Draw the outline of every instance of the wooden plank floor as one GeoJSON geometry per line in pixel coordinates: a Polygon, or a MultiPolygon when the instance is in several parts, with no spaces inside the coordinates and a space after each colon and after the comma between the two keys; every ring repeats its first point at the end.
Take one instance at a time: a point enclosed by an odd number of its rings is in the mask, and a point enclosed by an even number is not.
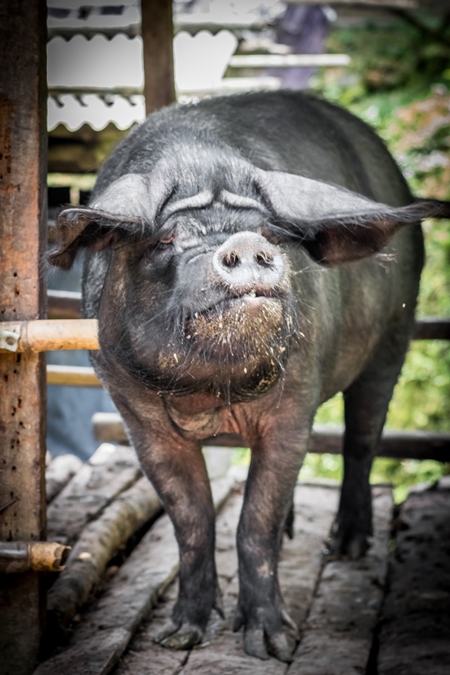
{"type": "MultiPolygon", "coordinates": [[[[242,502],[243,484],[230,475],[212,481],[214,499],[218,513],[216,557],[225,610],[225,621],[213,613],[202,645],[188,652],[169,651],[152,642],[152,636],[169,616],[177,591],[176,577],[178,557],[172,526],[164,514],[148,529],[139,519],[158,512],[154,494],[149,486],[148,505],[136,462],[128,449],[105,446],[88,465],[81,466],[49,506],[49,530],[64,541],[77,542],[67,578],[70,594],[78,588],[78,570],[91,554],[87,548],[97,526],[104,536],[105,525],[124,502],[129,508],[131,495],[139,494],[138,508],[127,528],[120,528],[130,540],[118,544],[115,538],[108,551],[112,563],[107,567],[104,553],[91,555],[98,562],[93,579],[100,579],[82,610],[69,603],[72,621],[63,645],[56,645],[36,670],[36,675],[52,675],[59,673],[102,675],[216,675],[362,675],[442,674],[450,671],[450,486],[443,480],[434,489],[411,494],[394,519],[391,487],[374,486],[374,540],[363,561],[332,561],[322,554],[338,504],[338,487],[321,484],[298,484],[295,495],[295,539],[284,541],[280,565],[280,586],[289,612],[301,629],[301,638],[290,666],[271,659],[264,662],[247,656],[242,650],[242,635],[232,633],[231,625],[238,592],[235,535],[242,502]]],[[[48,597],[65,597],[64,574],[60,578],[48,597]]]]}

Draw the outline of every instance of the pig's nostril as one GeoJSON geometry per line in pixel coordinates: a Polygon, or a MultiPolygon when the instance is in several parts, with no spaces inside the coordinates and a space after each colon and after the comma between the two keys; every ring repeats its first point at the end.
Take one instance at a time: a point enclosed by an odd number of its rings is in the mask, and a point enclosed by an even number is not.
{"type": "Polygon", "coordinates": [[[271,266],[273,263],[274,257],[272,253],[263,250],[256,253],[254,257],[256,263],[260,266],[267,267],[267,266],[271,266]]]}
{"type": "Polygon", "coordinates": [[[230,252],[225,253],[222,258],[222,263],[225,267],[229,268],[233,268],[238,266],[240,263],[240,259],[238,255],[234,251],[230,251],[230,252]]]}

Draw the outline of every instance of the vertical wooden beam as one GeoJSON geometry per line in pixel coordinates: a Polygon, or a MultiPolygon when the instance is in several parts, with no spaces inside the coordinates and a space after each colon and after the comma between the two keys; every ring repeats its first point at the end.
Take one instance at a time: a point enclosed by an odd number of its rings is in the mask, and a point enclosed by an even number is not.
{"type": "Polygon", "coordinates": [[[141,28],[143,43],[144,73],[145,79],[144,90],[147,114],[165,106],[169,105],[175,101],[174,71],[173,58],[173,25],[172,0],[141,0],[142,22],[141,28]]]}
{"type": "MultiPolygon", "coordinates": [[[[36,319],[42,317],[45,303],[41,256],[46,244],[46,56],[46,0],[1,0],[0,5],[0,321],[36,319]]],[[[45,366],[43,354],[0,354],[0,537],[1,541],[38,540],[45,538],[45,366]]],[[[22,574],[0,575],[0,668],[2,675],[26,675],[33,672],[39,647],[43,614],[43,596],[39,574],[33,571],[22,574]]]]}

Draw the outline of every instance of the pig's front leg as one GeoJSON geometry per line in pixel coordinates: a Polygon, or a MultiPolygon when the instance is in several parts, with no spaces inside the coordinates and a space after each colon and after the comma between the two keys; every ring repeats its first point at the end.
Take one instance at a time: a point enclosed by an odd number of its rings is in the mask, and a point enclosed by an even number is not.
{"type": "Polygon", "coordinates": [[[162,425],[156,429],[129,418],[128,427],[143,468],[159,495],[163,505],[173,523],[180,553],[179,582],[179,594],[170,620],[154,639],[163,645],[175,649],[187,649],[201,641],[211,612],[214,607],[222,614],[221,602],[214,557],[215,537],[215,513],[207,471],[200,444],[180,438],[175,431],[162,425]]]}
{"type": "Polygon", "coordinates": [[[306,451],[307,432],[303,441],[292,438],[290,442],[280,441],[281,430],[266,437],[254,448],[247,482],[244,505],[238,529],[237,543],[238,547],[240,591],[234,626],[235,631],[244,625],[244,649],[249,654],[266,660],[270,654],[283,661],[291,662],[291,649],[283,626],[289,626],[296,634],[297,628],[284,608],[278,581],[278,556],[285,524],[292,502],[292,496],[301,462],[306,451]]]}

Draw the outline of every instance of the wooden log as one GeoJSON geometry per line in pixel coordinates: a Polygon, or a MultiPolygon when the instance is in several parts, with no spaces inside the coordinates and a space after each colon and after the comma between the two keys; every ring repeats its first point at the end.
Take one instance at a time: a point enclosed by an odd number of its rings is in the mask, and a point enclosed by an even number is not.
{"type": "Polygon", "coordinates": [[[371,545],[363,560],[331,560],[324,566],[307,619],[303,626],[301,642],[289,670],[289,675],[356,675],[365,672],[372,646],[373,635],[377,625],[387,573],[388,549],[393,509],[392,489],[388,487],[374,487],[372,489],[374,534],[371,545]]]}
{"type": "Polygon", "coordinates": [[[81,293],[75,292],[52,290],[47,290],[48,316],[49,319],[77,319],[81,318],[81,293]]]}
{"type": "Polygon", "coordinates": [[[98,338],[98,323],[96,319],[82,319],[78,320],[56,320],[14,321],[0,323],[0,351],[8,350],[15,353],[28,352],[37,352],[59,350],[87,349],[92,350],[99,349],[98,338]]]}
{"type": "MultiPolygon", "coordinates": [[[[178,565],[178,548],[170,520],[164,514],[144,537],[127,560],[120,568],[101,598],[86,611],[66,650],[42,663],[35,671],[35,675],[51,675],[62,672],[69,672],[73,675],[105,675],[110,672],[126,648],[142,619],[146,616],[177,573],[178,565]]],[[[234,482],[231,478],[226,477],[212,482],[213,499],[217,510],[221,509],[233,488],[234,482]]]]}
{"type": "Polygon", "coordinates": [[[75,545],[63,572],[49,591],[47,606],[47,624],[51,632],[65,632],[70,621],[78,610],[87,600],[93,588],[99,583],[109,561],[144,524],[159,514],[162,510],[158,496],[146,477],[142,477],[138,482],[119,496],[115,501],[111,503],[97,519],[86,526],[75,545]]]}
{"type": "MultiPolygon", "coordinates": [[[[41,260],[46,247],[46,109],[46,4],[44,0],[33,0],[27,3],[5,0],[0,5],[0,317],[2,321],[12,321],[34,319],[45,316],[44,276],[41,272],[41,260]]],[[[45,370],[43,357],[36,354],[10,354],[0,354],[0,376],[2,388],[0,399],[0,437],[1,459],[0,501],[0,541],[41,541],[45,539],[45,370]]],[[[0,575],[0,662],[3,675],[27,675],[32,669],[38,653],[42,625],[45,594],[39,573],[31,571],[18,575],[0,575]]]]}
{"type": "Polygon", "coordinates": [[[81,468],[48,507],[47,515],[48,525],[48,535],[51,540],[70,545],[74,544],[77,538],[87,523],[94,519],[121,493],[137,481],[141,473],[135,453],[130,447],[102,444],[86,463],[81,468]]]}
{"type": "Polygon", "coordinates": [[[58,543],[44,541],[40,542],[36,541],[32,542],[0,542],[0,573],[11,574],[22,573],[26,571],[32,570],[36,572],[59,572],[63,570],[66,561],[71,549],[58,543]]]}
{"type": "MultiPolygon", "coordinates": [[[[446,462],[450,461],[450,434],[424,431],[390,430],[385,430],[382,437],[381,444],[377,453],[377,457],[385,457],[399,459],[432,459],[437,461],[446,462]]],[[[342,440],[343,430],[338,427],[329,427],[325,425],[314,425],[309,451],[317,453],[323,453],[340,454],[342,447],[342,440]]]]}
{"type": "Polygon", "coordinates": [[[172,0],[141,0],[141,26],[143,45],[144,75],[145,79],[144,90],[147,114],[165,106],[169,105],[175,101],[174,69],[173,54],[173,27],[172,0]]]}
{"type": "Polygon", "coordinates": [[[77,366],[47,365],[46,374],[47,372],[47,385],[59,385],[91,387],[100,387],[102,386],[93,368],[89,367],[77,366]]]}
{"type": "Polygon", "coordinates": [[[82,460],[71,453],[58,456],[51,460],[46,470],[46,500],[49,504],[61,491],[82,466],[82,460]]]}

